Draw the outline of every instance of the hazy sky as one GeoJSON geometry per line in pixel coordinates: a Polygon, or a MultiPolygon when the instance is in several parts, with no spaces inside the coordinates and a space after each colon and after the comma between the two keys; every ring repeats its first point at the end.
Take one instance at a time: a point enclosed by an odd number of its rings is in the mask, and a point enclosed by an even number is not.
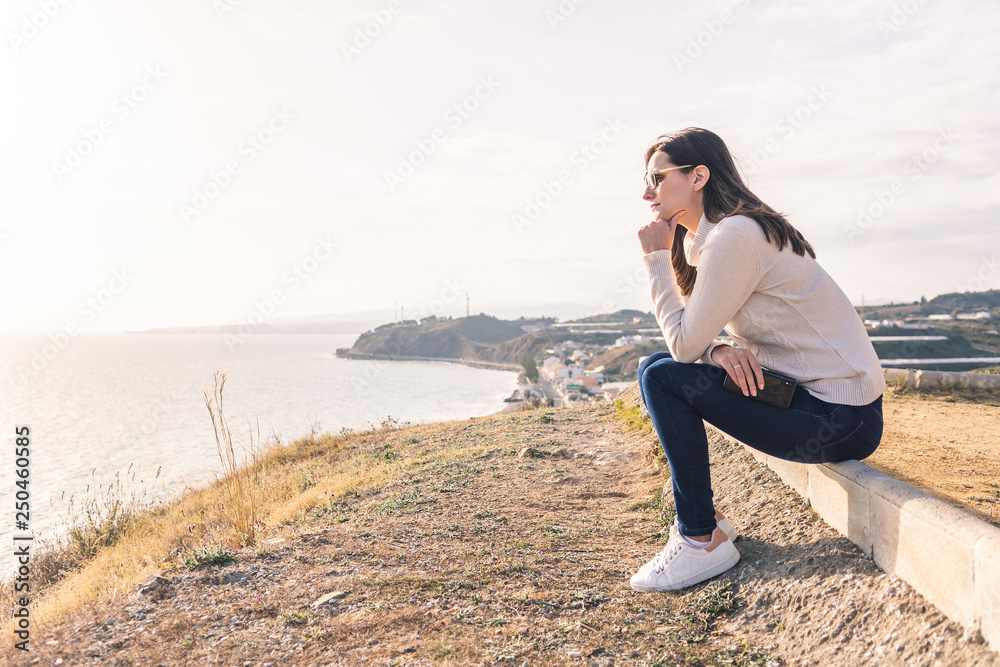
{"type": "Polygon", "coordinates": [[[643,150],[655,136],[695,124],[721,134],[742,164],[753,190],[792,221],[815,246],[819,260],[855,303],[928,298],[943,292],[1000,288],[1000,131],[1000,3],[963,1],[756,2],[456,1],[152,0],[5,0],[1,15],[2,196],[0,202],[0,328],[6,330],[117,330],[388,309],[397,301],[410,314],[464,315],[467,290],[475,313],[511,305],[575,304],[586,312],[650,306],[635,232],[650,219],[642,194],[643,150]]]}

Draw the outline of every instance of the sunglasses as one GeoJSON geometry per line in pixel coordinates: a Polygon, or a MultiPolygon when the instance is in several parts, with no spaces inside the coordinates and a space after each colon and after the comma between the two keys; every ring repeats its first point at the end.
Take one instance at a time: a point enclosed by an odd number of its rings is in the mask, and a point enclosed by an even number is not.
{"type": "Polygon", "coordinates": [[[647,173],[645,179],[646,186],[655,190],[664,178],[666,173],[674,170],[692,167],[694,165],[686,165],[682,166],[678,166],[657,170],[652,170],[647,173]]]}

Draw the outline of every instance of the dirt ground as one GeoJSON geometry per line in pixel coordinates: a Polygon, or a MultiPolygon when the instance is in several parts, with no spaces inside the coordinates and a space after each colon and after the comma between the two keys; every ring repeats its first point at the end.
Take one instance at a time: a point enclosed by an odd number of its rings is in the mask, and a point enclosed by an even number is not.
{"type": "Polygon", "coordinates": [[[982,519],[1000,526],[1000,397],[980,392],[963,399],[952,394],[912,393],[887,392],[883,397],[884,430],[882,443],[873,455],[866,459],[865,463],[944,501],[961,508],[982,519]]]}
{"type": "MultiPolygon", "coordinates": [[[[652,457],[656,441],[649,431],[626,429],[610,405],[562,409],[545,409],[395,430],[382,435],[375,451],[383,453],[386,442],[415,465],[403,478],[337,501],[294,524],[278,528],[269,547],[235,552],[235,561],[202,569],[166,571],[161,596],[85,613],[33,639],[30,655],[9,656],[12,664],[115,665],[613,665],[883,665],[965,665],[1000,667],[998,656],[935,609],[905,583],[886,575],[742,448],[713,433],[710,440],[716,503],[739,530],[740,564],[714,580],[677,593],[652,594],[631,592],[627,578],[665,544],[664,526],[671,521],[670,503],[661,501],[667,472],[652,457]],[[459,441],[472,447],[466,455],[434,459],[417,455],[459,441]]],[[[925,404],[900,400],[891,404],[902,415],[925,404]]],[[[928,403],[927,422],[940,420],[936,405],[928,403]]]]}

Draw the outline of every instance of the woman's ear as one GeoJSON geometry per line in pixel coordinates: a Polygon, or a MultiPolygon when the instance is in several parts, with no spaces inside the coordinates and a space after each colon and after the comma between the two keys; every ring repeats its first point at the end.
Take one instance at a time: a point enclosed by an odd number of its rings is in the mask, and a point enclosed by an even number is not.
{"type": "Polygon", "coordinates": [[[710,177],[710,171],[707,166],[699,165],[694,168],[692,173],[696,176],[692,183],[694,190],[698,191],[702,189],[708,181],[710,177]]]}

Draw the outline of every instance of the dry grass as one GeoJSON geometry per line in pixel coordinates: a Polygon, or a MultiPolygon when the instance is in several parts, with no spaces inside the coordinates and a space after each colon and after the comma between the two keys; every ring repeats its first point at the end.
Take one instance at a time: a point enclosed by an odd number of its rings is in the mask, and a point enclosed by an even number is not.
{"type": "Polygon", "coordinates": [[[263,527],[260,514],[263,503],[265,463],[269,448],[261,442],[258,423],[256,429],[248,426],[248,443],[239,442],[228,423],[223,411],[223,395],[227,374],[223,372],[216,372],[213,392],[204,392],[205,403],[211,419],[219,457],[222,465],[222,472],[218,480],[224,490],[227,500],[225,507],[231,533],[228,537],[241,547],[257,545],[263,527]],[[237,454],[236,447],[238,442],[244,452],[242,457],[237,454]]]}
{"type": "MultiPolygon", "coordinates": [[[[71,539],[48,545],[32,559],[33,630],[40,631],[60,623],[85,608],[95,612],[122,604],[149,573],[174,569],[196,550],[212,546],[240,548],[256,544],[274,530],[267,527],[299,521],[312,511],[332,507],[339,499],[365,489],[387,485],[419,461],[466,455],[482,444],[456,443],[456,447],[430,451],[416,444],[418,438],[391,437],[405,425],[390,418],[373,430],[357,432],[346,430],[337,435],[315,434],[285,446],[263,446],[255,435],[240,456],[241,437],[232,431],[223,412],[224,374],[219,374],[213,391],[204,394],[215,431],[223,472],[212,484],[188,490],[164,506],[142,501],[145,496],[126,498],[125,486],[118,481],[67,519],[71,539]]],[[[446,427],[446,423],[408,428],[415,434],[428,434],[446,427]]],[[[1,604],[13,605],[13,588],[8,581],[0,594],[1,604]]]]}

